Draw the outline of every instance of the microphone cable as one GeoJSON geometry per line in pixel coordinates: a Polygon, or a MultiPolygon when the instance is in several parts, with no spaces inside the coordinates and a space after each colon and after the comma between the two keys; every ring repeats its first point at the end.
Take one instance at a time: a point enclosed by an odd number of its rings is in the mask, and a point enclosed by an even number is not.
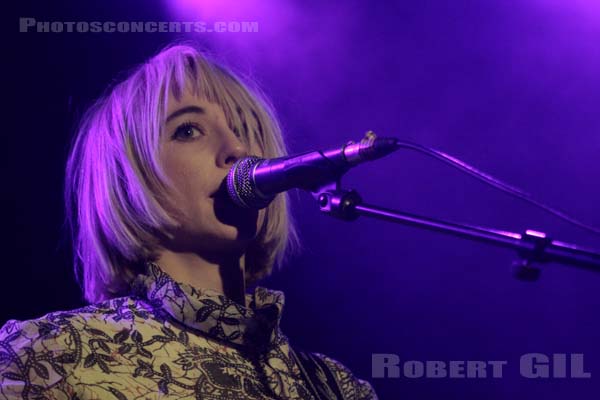
{"type": "Polygon", "coordinates": [[[404,148],[417,151],[450,165],[485,183],[513,196],[521,199],[567,222],[598,235],[600,235],[600,228],[598,228],[583,222],[569,215],[565,212],[535,199],[531,194],[503,182],[499,179],[485,173],[463,161],[449,155],[441,151],[409,141],[399,140],[397,142],[398,148],[404,148]]]}

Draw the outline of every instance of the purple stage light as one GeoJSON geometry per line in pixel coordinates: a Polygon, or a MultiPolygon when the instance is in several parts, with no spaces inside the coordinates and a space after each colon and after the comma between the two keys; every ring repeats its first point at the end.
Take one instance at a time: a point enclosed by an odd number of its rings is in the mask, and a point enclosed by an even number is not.
{"type": "Polygon", "coordinates": [[[179,18],[187,20],[206,20],[211,21],[234,20],[239,20],[268,15],[280,9],[286,2],[277,2],[270,0],[263,1],[255,0],[249,0],[242,2],[231,0],[171,0],[166,1],[169,11],[179,18]]]}

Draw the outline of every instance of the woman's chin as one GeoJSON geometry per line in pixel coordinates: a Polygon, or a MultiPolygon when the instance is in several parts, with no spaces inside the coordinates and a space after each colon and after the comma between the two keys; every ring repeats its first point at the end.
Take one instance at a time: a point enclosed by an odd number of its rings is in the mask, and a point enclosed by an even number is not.
{"type": "Polygon", "coordinates": [[[219,236],[221,241],[224,243],[229,243],[232,247],[241,246],[245,246],[251,242],[256,236],[256,226],[250,227],[244,227],[222,224],[221,231],[219,236]]]}

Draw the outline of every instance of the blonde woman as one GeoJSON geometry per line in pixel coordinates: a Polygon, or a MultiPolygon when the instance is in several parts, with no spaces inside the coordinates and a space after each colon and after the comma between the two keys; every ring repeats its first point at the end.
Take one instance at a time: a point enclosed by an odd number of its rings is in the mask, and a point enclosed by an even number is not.
{"type": "Polygon", "coordinates": [[[257,286],[251,294],[245,289],[270,273],[275,263],[282,263],[287,250],[298,242],[284,195],[278,195],[268,207],[258,212],[238,209],[225,198],[222,183],[234,161],[251,154],[267,158],[285,155],[285,145],[273,111],[260,91],[190,45],[172,45],[133,71],[127,79],[111,88],[86,112],[74,141],[66,169],[65,197],[73,234],[76,272],[89,306],[77,310],[51,313],[34,321],[8,321],[0,331],[0,398],[104,399],[179,398],[214,399],[366,399],[377,398],[370,384],[353,376],[342,364],[325,356],[295,351],[279,327],[284,300],[283,293],[257,286]]]}

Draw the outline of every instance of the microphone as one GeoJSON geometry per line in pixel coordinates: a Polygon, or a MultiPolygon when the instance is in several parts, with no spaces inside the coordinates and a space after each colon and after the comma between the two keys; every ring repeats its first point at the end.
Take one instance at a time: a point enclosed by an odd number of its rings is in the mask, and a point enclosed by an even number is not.
{"type": "Polygon", "coordinates": [[[240,207],[254,209],[259,209],[267,207],[277,194],[293,188],[315,191],[324,184],[338,180],[341,176],[351,168],[363,162],[374,160],[391,153],[399,148],[398,138],[379,138],[370,130],[359,143],[351,141],[340,147],[324,151],[311,151],[295,155],[269,159],[252,156],[239,159],[232,167],[226,178],[227,192],[233,203],[240,207]]]}

